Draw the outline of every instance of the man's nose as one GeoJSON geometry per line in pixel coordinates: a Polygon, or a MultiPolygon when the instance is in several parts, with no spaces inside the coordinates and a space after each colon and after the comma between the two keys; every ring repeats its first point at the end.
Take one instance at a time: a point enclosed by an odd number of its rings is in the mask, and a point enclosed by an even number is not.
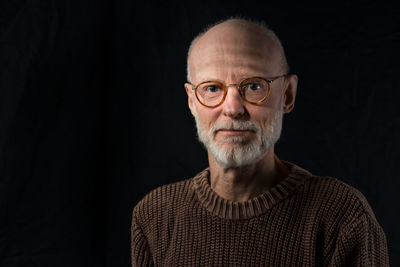
{"type": "Polygon", "coordinates": [[[237,87],[238,86],[228,86],[227,90],[227,94],[223,104],[223,114],[229,117],[236,118],[241,116],[244,115],[245,111],[244,105],[244,101],[241,96],[237,87]]]}

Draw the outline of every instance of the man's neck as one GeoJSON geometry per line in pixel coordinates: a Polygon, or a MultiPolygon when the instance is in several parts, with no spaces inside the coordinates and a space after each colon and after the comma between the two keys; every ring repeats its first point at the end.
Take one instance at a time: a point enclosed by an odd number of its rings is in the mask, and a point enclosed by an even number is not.
{"type": "Polygon", "coordinates": [[[210,180],[211,188],[222,198],[233,201],[246,201],[255,197],[263,193],[268,190],[288,176],[289,172],[287,168],[277,157],[274,152],[273,148],[267,152],[261,160],[251,165],[243,167],[226,169],[221,167],[209,153],[210,175],[210,180]]]}

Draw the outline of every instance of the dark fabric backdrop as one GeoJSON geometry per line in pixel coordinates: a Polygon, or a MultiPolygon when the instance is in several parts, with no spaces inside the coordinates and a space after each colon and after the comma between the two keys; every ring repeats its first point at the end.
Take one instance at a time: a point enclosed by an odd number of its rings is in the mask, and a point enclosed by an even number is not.
{"type": "Polygon", "coordinates": [[[205,25],[233,15],[241,15],[266,21],[282,40],[293,72],[299,75],[298,97],[294,111],[285,117],[282,136],[276,148],[279,157],[293,162],[316,174],[334,176],[357,188],[366,196],[387,236],[392,266],[400,266],[399,213],[398,202],[400,170],[400,110],[399,106],[400,8],[367,1],[320,6],[262,1],[226,1],[166,2],[144,1],[139,5],[127,0],[113,1],[14,0],[0,2],[0,266],[130,266],[130,228],[132,208],[147,192],[157,186],[191,177],[207,166],[206,152],[196,140],[195,127],[187,106],[187,100],[183,85],[186,79],[186,52],[191,40],[205,25]]]}

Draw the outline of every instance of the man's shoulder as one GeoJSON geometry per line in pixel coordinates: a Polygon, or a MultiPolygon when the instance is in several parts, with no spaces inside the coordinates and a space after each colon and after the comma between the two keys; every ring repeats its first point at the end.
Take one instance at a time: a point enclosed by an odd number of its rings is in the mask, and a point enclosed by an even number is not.
{"type": "Polygon", "coordinates": [[[330,176],[324,176],[316,175],[299,166],[289,162],[283,161],[288,167],[293,175],[299,177],[303,177],[304,184],[297,193],[307,196],[303,198],[313,202],[308,204],[322,205],[327,206],[326,210],[342,206],[349,206],[356,207],[366,213],[373,215],[371,207],[363,194],[359,190],[337,178],[330,176]]]}
{"type": "Polygon", "coordinates": [[[337,215],[345,213],[350,213],[355,216],[367,216],[375,220],[375,216],[372,209],[364,195],[356,188],[340,180],[340,179],[329,176],[321,176],[311,175],[305,185],[304,190],[311,195],[314,201],[319,202],[323,205],[326,212],[331,215],[337,215]]]}
{"type": "Polygon", "coordinates": [[[135,206],[133,210],[133,215],[137,217],[142,220],[148,220],[155,216],[161,216],[162,213],[169,212],[179,206],[183,203],[187,202],[193,197],[192,182],[192,178],[187,178],[180,181],[167,184],[159,186],[147,193],[135,206]]]}

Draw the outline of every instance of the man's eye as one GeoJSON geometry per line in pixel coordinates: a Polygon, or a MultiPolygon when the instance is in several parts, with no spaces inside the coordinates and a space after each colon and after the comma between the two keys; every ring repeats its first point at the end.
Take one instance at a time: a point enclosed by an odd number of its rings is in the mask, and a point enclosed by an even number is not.
{"type": "Polygon", "coordinates": [[[221,89],[217,86],[207,86],[206,91],[209,92],[214,93],[219,91],[221,89]]]}
{"type": "Polygon", "coordinates": [[[252,90],[253,91],[258,90],[262,87],[258,84],[256,83],[250,83],[252,84],[248,84],[244,87],[248,90],[252,90]]]}

